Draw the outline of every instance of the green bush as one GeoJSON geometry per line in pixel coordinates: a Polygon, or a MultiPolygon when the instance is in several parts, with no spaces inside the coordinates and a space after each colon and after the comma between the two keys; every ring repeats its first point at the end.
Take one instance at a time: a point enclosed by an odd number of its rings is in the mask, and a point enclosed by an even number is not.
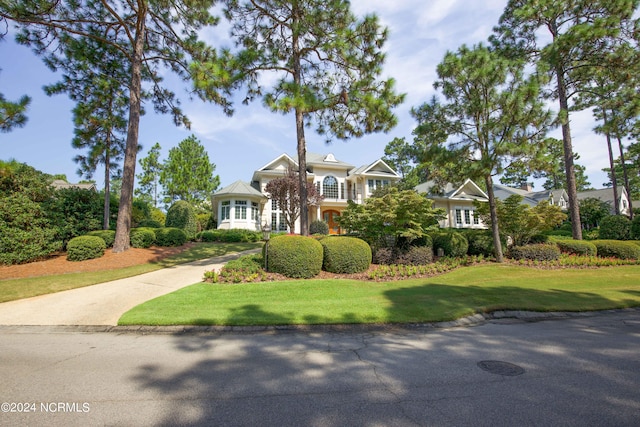
{"type": "Polygon", "coordinates": [[[494,245],[491,230],[465,230],[464,235],[468,242],[468,249],[467,254],[473,256],[482,255],[486,257],[494,256],[494,245]]]}
{"type": "Polygon", "coordinates": [[[530,238],[529,243],[534,244],[539,244],[548,243],[549,241],[549,236],[545,234],[539,233],[540,234],[535,234],[530,238]]]}
{"type": "Polygon", "coordinates": [[[163,247],[170,246],[180,246],[185,244],[187,240],[186,233],[182,229],[170,227],[155,229],[156,244],[163,247]]]}
{"type": "Polygon", "coordinates": [[[321,220],[315,220],[310,224],[309,229],[309,233],[313,235],[313,234],[328,235],[329,233],[329,227],[327,223],[325,221],[321,220]]]}
{"type": "Polygon", "coordinates": [[[370,266],[372,259],[372,254],[371,249],[368,243],[361,239],[353,237],[336,237],[323,238],[320,242],[323,248],[323,270],[334,273],[343,274],[356,273],[366,271],[370,266]]]}
{"type": "Polygon", "coordinates": [[[637,245],[631,242],[615,240],[595,240],[591,242],[596,246],[598,256],[603,257],[612,257],[622,259],[640,259],[640,246],[637,245]]]}
{"type": "Polygon", "coordinates": [[[198,231],[198,224],[195,210],[192,205],[185,201],[179,200],[172,205],[167,212],[165,226],[169,228],[178,228],[184,230],[188,240],[194,240],[198,231]]]}
{"type": "Polygon", "coordinates": [[[548,236],[561,236],[572,237],[572,232],[569,228],[569,230],[563,229],[555,229],[553,230],[545,231],[541,234],[544,234],[548,236]]]}
{"type": "Polygon", "coordinates": [[[620,215],[613,215],[605,217],[601,220],[599,230],[599,239],[604,240],[628,240],[631,236],[631,221],[626,216],[620,215]]]}
{"type": "Polygon", "coordinates": [[[92,236],[96,236],[102,238],[105,242],[107,248],[108,248],[112,247],[115,239],[115,230],[95,230],[87,233],[86,235],[92,236]]]}
{"type": "Polygon", "coordinates": [[[198,239],[204,242],[215,242],[216,240],[216,233],[211,230],[207,230],[200,233],[199,232],[198,239]]]}
{"type": "Polygon", "coordinates": [[[106,248],[105,242],[101,237],[84,235],[86,236],[82,236],[76,237],[70,240],[67,245],[67,260],[72,261],[80,261],[102,257],[106,248]]]}
{"type": "Polygon", "coordinates": [[[150,219],[145,219],[139,223],[137,228],[162,228],[163,224],[156,220],[150,219]]]}
{"type": "Polygon", "coordinates": [[[156,239],[155,228],[148,228],[140,227],[131,230],[130,235],[130,242],[132,247],[137,248],[147,248],[154,244],[156,239]]]}
{"type": "Polygon", "coordinates": [[[198,234],[198,238],[203,241],[210,242],[236,243],[245,242],[259,242],[262,238],[262,233],[255,231],[243,229],[217,229],[215,230],[207,230],[198,234]]]}
{"type": "Polygon", "coordinates": [[[597,247],[593,243],[585,241],[575,240],[556,240],[556,244],[562,253],[585,256],[597,256],[597,247]]]}
{"type": "Polygon", "coordinates": [[[282,274],[288,277],[295,278],[310,278],[315,276],[321,271],[323,262],[323,246],[316,240],[308,237],[296,235],[280,235],[272,238],[268,244],[267,255],[267,259],[268,271],[282,274]]]}
{"type": "Polygon", "coordinates": [[[401,251],[398,255],[395,261],[395,264],[412,265],[425,265],[430,264],[433,260],[433,250],[431,246],[410,246],[407,250],[401,251]]]}
{"type": "Polygon", "coordinates": [[[631,224],[630,230],[631,238],[636,240],[640,240],[640,214],[638,215],[634,215],[634,217],[631,224]]]}
{"type": "Polygon", "coordinates": [[[392,248],[384,247],[376,249],[374,257],[374,263],[381,265],[388,265],[395,264],[398,256],[398,251],[392,248]]]}
{"type": "Polygon", "coordinates": [[[511,247],[509,251],[509,257],[516,260],[527,259],[527,260],[544,261],[551,261],[559,259],[561,254],[560,250],[556,245],[544,244],[530,244],[532,245],[518,246],[511,247]]]}
{"type": "Polygon", "coordinates": [[[444,256],[453,257],[462,257],[466,255],[468,250],[469,245],[467,239],[459,232],[452,230],[439,232],[432,236],[434,251],[437,255],[439,249],[443,249],[444,256]]]}

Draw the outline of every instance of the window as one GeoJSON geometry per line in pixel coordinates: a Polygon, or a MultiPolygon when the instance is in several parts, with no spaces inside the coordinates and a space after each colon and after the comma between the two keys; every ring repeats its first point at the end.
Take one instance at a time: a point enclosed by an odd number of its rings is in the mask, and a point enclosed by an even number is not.
{"type": "Polygon", "coordinates": [[[327,176],[323,181],[323,194],[325,198],[336,199],[338,198],[338,183],[335,177],[331,176],[327,176]]]}
{"type": "Polygon", "coordinates": [[[258,203],[254,202],[252,202],[251,205],[251,219],[255,221],[259,221],[260,220],[259,216],[259,212],[258,203]]]}
{"type": "Polygon", "coordinates": [[[230,201],[222,201],[221,204],[221,221],[228,220],[230,219],[230,201]]]}
{"type": "Polygon", "coordinates": [[[341,199],[345,199],[345,187],[344,182],[341,182],[340,185],[340,197],[341,199]]]}
{"type": "Polygon", "coordinates": [[[465,208],[464,215],[465,224],[471,224],[471,211],[465,208]]]}
{"type": "Polygon", "coordinates": [[[240,220],[238,219],[242,219],[246,220],[247,218],[247,202],[245,201],[240,201],[236,200],[235,203],[235,219],[240,220]]]}
{"type": "Polygon", "coordinates": [[[389,180],[383,180],[375,179],[377,180],[369,179],[368,182],[368,191],[370,194],[374,192],[377,189],[388,186],[390,184],[389,180]]]}
{"type": "Polygon", "coordinates": [[[479,218],[475,213],[475,211],[472,211],[473,219],[473,224],[475,225],[479,225],[479,218]]]}
{"type": "Polygon", "coordinates": [[[462,210],[460,209],[455,209],[455,214],[456,224],[458,225],[462,225],[462,210]]]}

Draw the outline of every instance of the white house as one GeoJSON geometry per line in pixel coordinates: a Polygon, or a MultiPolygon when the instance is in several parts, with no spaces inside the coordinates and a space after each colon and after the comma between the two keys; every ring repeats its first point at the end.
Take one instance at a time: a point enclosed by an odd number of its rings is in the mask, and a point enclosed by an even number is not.
{"type": "Polygon", "coordinates": [[[482,189],[470,179],[466,179],[462,185],[458,186],[448,183],[442,189],[433,181],[429,181],[421,184],[415,187],[416,191],[427,194],[428,198],[434,200],[434,208],[443,208],[447,214],[447,217],[439,222],[440,228],[463,228],[486,229],[487,227],[476,214],[475,210],[474,201],[484,202],[488,202],[488,197],[482,189]]]}
{"type": "MultiPolygon", "coordinates": [[[[309,223],[317,219],[322,219],[329,224],[330,233],[338,234],[342,231],[335,220],[347,206],[348,199],[361,204],[376,188],[397,182],[402,178],[380,158],[371,164],[358,167],[336,159],[333,154],[324,155],[307,152],[307,179],[315,185],[324,197],[320,205],[309,209],[309,223]]],[[[287,154],[283,154],[254,171],[250,184],[238,181],[212,195],[212,205],[218,221],[218,228],[240,228],[260,230],[263,223],[269,223],[272,230],[299,232],[299,220],[296,224],[296,230],[287,230],[283,212],[274,201],[269,201],[265,188],[269,181],[284,176],[289,168],[298,169],[298,162],[287,154]]]]}
{"type": "MultiPolygon", "coordinates": [[[[615,215],[614,193],[612,187],[602,189],[579,192],[577,194],[578,201],[589,198],[595,198],[607,203],[610,207],[610,213],[615,215]]],[[[629,215],[629,198],[624,186],[618,186],[618,203],[621,216],[622,215],[629,215]]]]}
{"type": "Polygon", "coordinates": [[[495,197],[500,200],[504,200],[513,195],[519,195],[523,197],[522,203],[529,205],[531,207],[537,206],[540,202],[545,200],[549,202],[550,205],[558,206],[563,210],[568,210],[568,197],[567,193],[564,189],[554,190],[549,190],[533,191],[531,184],[525,183],[519,188],[514,188],[499,184],[494,184],[493,187],[495,197]]]}

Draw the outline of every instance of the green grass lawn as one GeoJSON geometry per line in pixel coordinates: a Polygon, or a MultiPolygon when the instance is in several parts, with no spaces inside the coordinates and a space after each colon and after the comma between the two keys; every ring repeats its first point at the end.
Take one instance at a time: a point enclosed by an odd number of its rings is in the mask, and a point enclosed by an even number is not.
{"type": "Polygon", "coordinates": [[[183,252],[156,262],[119,269],[95,272],[66,274],[19,279],[10,279],[0,280],[0,303],[3,302],[25,298],[77,288],[133,276],[180,264],[261,247],[263,242],[255,243],[199,243],[183,252]]]}
{"type": "Polygon", "coordinates": [[[294,324],[395,323],[427,322],[451,320],[475,313],[506,309],[541,311],[587,311],[640,306],[640,266],[625,266],[595,269],[571,269],[543,270],[509,265],[484,264],[463,268],[437,277],[386,282],[317,279],[245,284],[196,284],[138,306],[123,315],[119,321],[121,325],[143,324],[148,325],[271,325],[294,324]]]}

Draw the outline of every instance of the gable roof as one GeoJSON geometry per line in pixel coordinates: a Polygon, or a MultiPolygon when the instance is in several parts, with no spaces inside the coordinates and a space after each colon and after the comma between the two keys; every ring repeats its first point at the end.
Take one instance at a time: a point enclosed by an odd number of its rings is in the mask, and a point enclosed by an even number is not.
{"type": "MultiPolygon", "coordinates": [[[[588,198],[596,198],[602,201],[610,203],[614,203],[614,198],[613,187],[600,189],[585,191],[577,193],[577,199],[582,200],[588,198]]],[[[619,198],[623,195],[628,198],[626,190],[623,186],[619,186],[618,189],[619,193],[618,194],[619,198]]]]}
{"type": "Polygon", "coordinates": [[[461,185],[455,186],[451,183],[446,183],[442,191],[439,191],[439,184],[432,180],[421,184],[415,187],[415,190],[421,193],[426,193],[430,198],[437,199],[464,200],[472,200],[487,201],[488,197],[485,192],[481,189],[470,179],[466,179],[461,185]]]}
{"type": "Polygon", "coordinates": [[[354,166],[345,162],[339,160],[331,153],[325,155],[314,153],[307,152],[306,157],[307,166],[320,166],[333,168],[337,168],[349,170],[355,167],[354,166]]]}
{"type": "Polygon", "coordinates": [[[381,159],[378,159],[370,164],[361,166],[353,169],[349,171],[349,175],[371,175],[394,178],[401,179],[400,175],[394,170],[385,162],[381,159]]]}
{"type": "Polygon", "coordinates": [[[52,182],[51,185],[53,187],[57,190],[60,189],[74,188],[92,190],[97,192],[97,188],[95,183],[70,183],[66,181],[61,179],[57,179],[52,182]]]}
{"type": "Polygon", "coordinates": [[[525,203],[531,206],[537,206],[541,201],[553,199],[554,201],[558,201],[563,197],[567,202],[568,198],[565,189],[553,190],[529,191],[524,189],[511,187],[500,184],[493,184],[494,195],[497,199],[504,200],[510,196],[515,195],[519,195],[523,197],[522,203],[525,203]]]}

